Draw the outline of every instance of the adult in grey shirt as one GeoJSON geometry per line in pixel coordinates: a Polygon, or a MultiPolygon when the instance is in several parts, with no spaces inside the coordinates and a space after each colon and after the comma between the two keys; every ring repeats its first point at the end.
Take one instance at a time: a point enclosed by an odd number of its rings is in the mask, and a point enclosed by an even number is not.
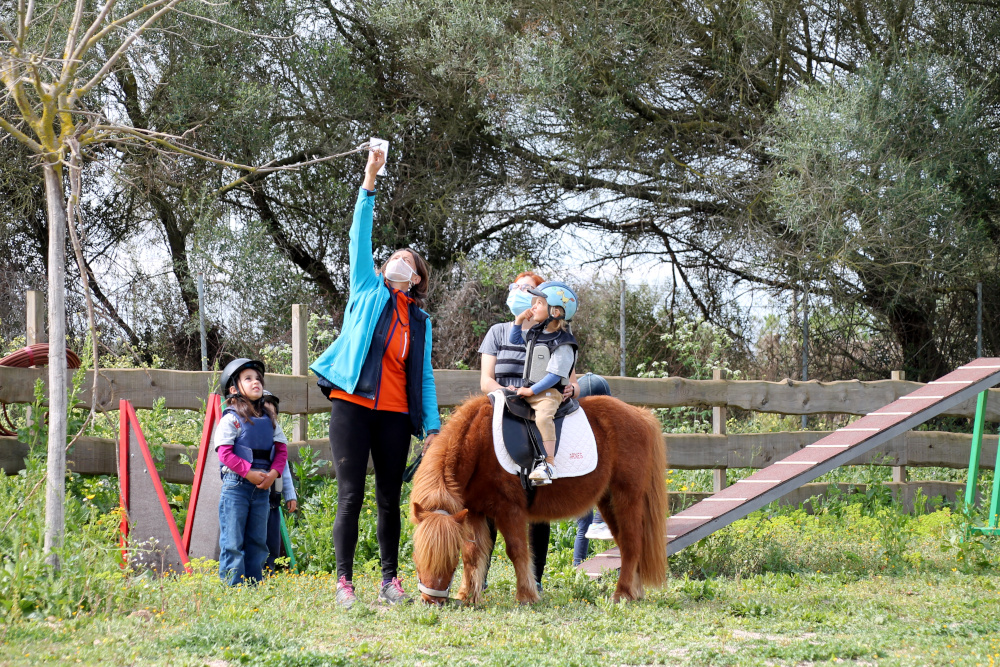
{"type": "MultiPolygon", "coordinates": [[[[522,375],[526,356],[525,346],[521,345],[512,345],[508,340],[512,320],[493,325],[487,333],[479,349],[481,356],[481,389],[485,394],[506,387],[516,388],[523,385],[522,375]]],[[[537,588],[541,591],[541,581],[547,556],[550,537],[550,523],[535,523],[530,525],[529,534],[533,559],[533,569],[537,588]]],[[[512,296],[510,300],[518,296],[514,293],[522,287],[536,287],[546,280],[530,270],[518,275],[511,287],[512,296]]],[[[579,389],[574,371],[564,389],[564,398],[579,396],[579,389]]],[[[491,520],[490,525],[492,539],[496,542],[496,530],[491,520]]],[[[531,297],[525,293],[529,306],[531,297]]],[[[540,334],[546,336],[556,334],[540,334]]]]}

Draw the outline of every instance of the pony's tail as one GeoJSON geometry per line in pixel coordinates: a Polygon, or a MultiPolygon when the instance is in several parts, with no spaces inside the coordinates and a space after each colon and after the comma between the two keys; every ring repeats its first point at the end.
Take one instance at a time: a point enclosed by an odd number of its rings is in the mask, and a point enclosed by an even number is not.
{"type": "Polygon", "coordinates": [[[645,499],[643,522],[644,526],[642,547],[638,567],[638,575],[643,586],[660,587],[665,582],[667,569],[666,526],[669,509],[665,477],[667,466],[664,440],[660,423],[648,410],[640,409],[645,419],[646,437],[651,453],[651,464],[647,469],[648,478],[645,499]]]}

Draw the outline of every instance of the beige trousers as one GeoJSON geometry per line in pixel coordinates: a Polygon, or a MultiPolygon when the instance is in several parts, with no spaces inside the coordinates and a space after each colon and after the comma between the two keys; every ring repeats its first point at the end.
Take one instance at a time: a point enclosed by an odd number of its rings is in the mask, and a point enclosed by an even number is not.
{"type": "Polygon", "coordinates": [[[525,397],[526,401],[531,405],[535,412],[535,421],[544,442],[555,441],[556,437],[554,422],[553,418],[562,400],[561,392],[551,388],[537,395],[525,397]]]}

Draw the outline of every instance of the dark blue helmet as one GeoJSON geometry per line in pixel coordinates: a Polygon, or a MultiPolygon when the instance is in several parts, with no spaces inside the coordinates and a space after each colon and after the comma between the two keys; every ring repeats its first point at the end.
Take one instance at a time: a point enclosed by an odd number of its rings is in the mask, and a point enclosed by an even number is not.
{"type": "Polygon", "coordinates": [[[601,376],[589,372],[578,378],[578,384],[580,388],[580,397],[599,395],[611,395],[609,384],[606,379],[601,376]]]}
{"type": "Polygon", "coordinates": [[[231,385],[235,384],[241,371],[248,368],[252,368],[258,371],[263,379],[265,372],[265,368],[263,362],[246,358],[239,358],[230,362],[224,369],[220,378],[220,387],[223,397],[228,397],[229,389],[231,385]]]}

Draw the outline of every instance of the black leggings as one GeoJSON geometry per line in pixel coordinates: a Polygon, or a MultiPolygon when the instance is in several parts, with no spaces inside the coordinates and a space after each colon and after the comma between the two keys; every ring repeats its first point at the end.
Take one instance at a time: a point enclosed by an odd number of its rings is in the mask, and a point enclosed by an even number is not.
{"type": "Polygon", "coordinates": [[[338,485],[338,506],[333,531],[337,576],[352,580],[354,559],[359,530],[359,518],[364,501],[369,454],[374,464],[377,510],[377,530],[383,582],[397,576],[399,543],[401,529],[400,500],[403,474],[410,445],[411,427],[409,414],[370,409],[344,400],[332,399],[329,435],[338,485]]]}

